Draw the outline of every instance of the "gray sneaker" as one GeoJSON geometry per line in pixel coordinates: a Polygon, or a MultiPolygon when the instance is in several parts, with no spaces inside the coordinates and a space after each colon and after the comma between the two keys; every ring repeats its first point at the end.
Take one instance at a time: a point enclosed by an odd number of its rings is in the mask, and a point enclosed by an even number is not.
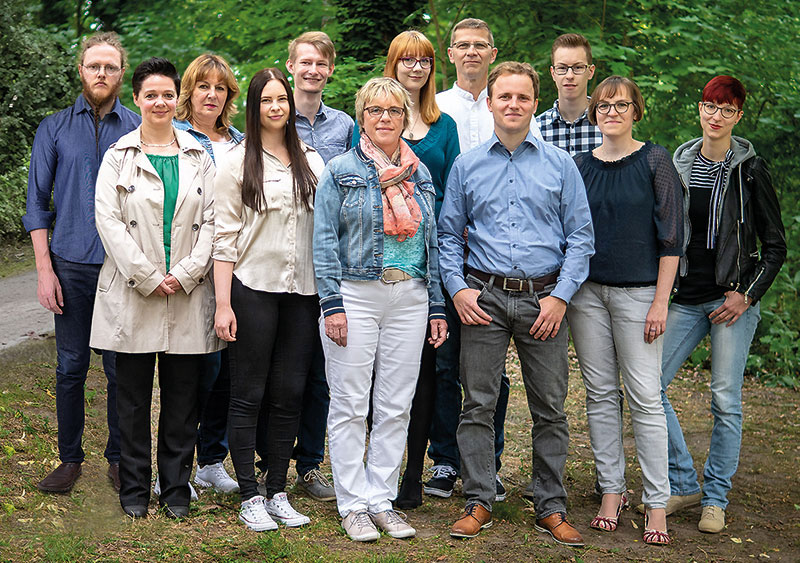
{"type": "Polygon", "coordinates": [[[353,510],[346,517],[342,519],[341,525],[350,538],[354,541],[374,541],[378,539],[380,535],[371,518],[366,510],[353,510]]]}
{"type": "Polygon", "coordinates": [[[321,472],[319,469],[313,469],[302,475],[297,474],[296,485],[302,488],[310,496],[316,500],[321,501],[335,501],[336,499],[334,488],[321,472]]]}
{"type": "Polygon", "coordinates": [[[382,512],[374,513],[370,512],[369,516],[376,526],[392,537],[398,539],[414,537],[416,533],[415,529],[407,524],[404,514],[396,512],[395,510],[390,509],[382,512]]]}

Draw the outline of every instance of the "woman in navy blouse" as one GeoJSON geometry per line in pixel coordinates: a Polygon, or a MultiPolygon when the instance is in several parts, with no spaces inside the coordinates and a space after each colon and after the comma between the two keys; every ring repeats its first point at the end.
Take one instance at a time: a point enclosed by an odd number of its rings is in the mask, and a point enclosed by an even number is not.
{"type": "Polygon", "coordinates": [[[586,389],[587,417],[599,484],[603,493],[600,510],[589,526],[607,532],[615,531],[620,512],[627,504],[621,414],[618,401],[619,373],[625,386],[643,480],[642,500],[646,508],[643,542],[651,544],[669,544],[665,509],[669,494],[666,420],[660,398],[662,338],[666,323],[668,302],[682,252],[684,212],[681,184],[668,152],[661,146],[633,139],[632,126],[643,116],[644,102],[636,83],[626,78],[612,75],[594,90],[588,112],[590,121],[597,124],[603,135],[603,143],[592,151],[574,157],[585,182],[595,233],[595,254],[591,260],[589,277],[570,302],[568,317],[586,389]]]}

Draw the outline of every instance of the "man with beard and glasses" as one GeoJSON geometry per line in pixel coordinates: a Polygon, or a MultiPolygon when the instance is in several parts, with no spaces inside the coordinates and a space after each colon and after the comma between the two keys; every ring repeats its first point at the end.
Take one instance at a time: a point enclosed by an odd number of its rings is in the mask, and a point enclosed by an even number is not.
{"type": "MultiPolygon", "coordinates": [[[[105,256],[104,249],[95,227],[95,184],[100,164],[108,147],[122,136],[136,128],[141,120],[137,114],[123,106],[118,97],[126,65],[127,56],[116,33],[104,32],[86,38],[81,47],[78,67],[83,89],[73,106],[45,118],[38,127],[33,144],[29,175],[26,213],[21,220],[32,239],[38,276],[38,298],[43,307],[54,313],[57,354],[56,381],[56,406],[60,465],[37,484],[44,492],[68,492],[80,475],[84,454],[81,444],[84,425],[84,387],[90,360],[89,340],[93,307],[99,272],[105,256]],[[53,230],[51,241],[48,236],[51,226],[53,230]]],[[[116,405],[115,358],[113,352],[103,352],[103,365],[107,380],[107,414],[109,435],[104,455],[109,462],[108,475],[117,492],[119,488],[120,441],[116,405]]]]}

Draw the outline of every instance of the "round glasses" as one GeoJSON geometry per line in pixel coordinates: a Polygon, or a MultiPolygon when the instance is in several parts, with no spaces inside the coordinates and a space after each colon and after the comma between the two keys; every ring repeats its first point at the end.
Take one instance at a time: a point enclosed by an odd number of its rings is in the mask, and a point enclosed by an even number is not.
{"type": "Polygon", "coordinates": [[[377,118],[381,118],[385,112],[388,112],[390,118],[399,118],[403,116],[404,112],[403,108],[392,106],[394,107],[385,108],[378,106],[365,107],[365,111],[372,117],[377,118]]]}
{"type": "Polygon", "coordinates": [[[90,73],[95,75],[99,74],[102,69],[106,75],[111,76],[115,75],[120,72],[121,68],[115,65],[108,65],[90,64],[88,65],[81,65],[84,69],[90,73]]]}
{"type": "Polygon", "coordinates": [[[603,114],[608,114],[613,106],[618,114],[622,114],[627,112],[630,106],[634,105],[633,102],[627,101],[622,101],[614,103],[601,102],[596,105],[596,112],[603,114]]]}
{"type": "Polygon", "coordinates": [[[729,119],[736,115],[739,110],[735,108],[729,107],[722,107],[717,105],[710,102],[701,102],[702,107],[704,111],[707,115],[712,116],[718,111],[719,111],[723,118],[729,119]]]}
{"type": "Polygon", "coordinates": [[[418,62],[422,69],[430,69],[434,60],[430,57],[408,57],[402,57],[399,59],[403,66],[409,69],[413,69],[418,62]]]}

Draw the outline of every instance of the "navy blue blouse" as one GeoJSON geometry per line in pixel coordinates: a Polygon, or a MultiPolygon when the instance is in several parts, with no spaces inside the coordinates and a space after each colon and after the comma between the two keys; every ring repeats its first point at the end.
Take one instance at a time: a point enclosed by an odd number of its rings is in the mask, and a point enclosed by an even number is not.
{"type": "Polygon", "coordinates": [[[585,183],[595,234],[595,253],[590,262],[589,280],[600,284],[621,287],[653,286],[657,281],[660,256],[682,256],[684,211],[681,183],[667,149],[647,141],[640,149],[618,161],[608,162],[598,159],[590,152],[579,153],[574,158],[585,183]]]}

